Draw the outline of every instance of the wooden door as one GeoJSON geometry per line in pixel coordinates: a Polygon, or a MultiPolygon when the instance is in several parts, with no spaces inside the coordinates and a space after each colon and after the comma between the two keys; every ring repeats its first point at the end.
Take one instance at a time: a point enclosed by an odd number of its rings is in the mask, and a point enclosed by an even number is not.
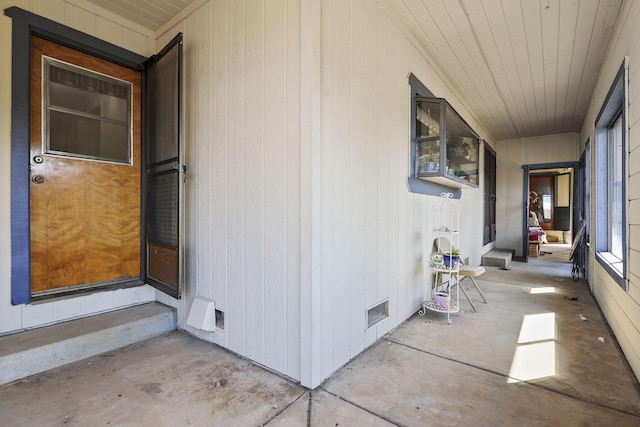
{"type": "MultiPolygon", "coordinates": [[[[31,50],[31,95],[30,154],[31,173],[30,198],[31,289],[33,295],[59,292],[70,288],[113,283],[139,279],[141,273],[140,186],[140,73],[33,36],[31,50]],[[96,137],[83,126],[59,130],[58,134],[65,131],[78,147],[69,147],[56,150],[45,144],[48,115],[43,112],[43,57],[49,57],[73,66],[131,84],[128,104],[130,119],[128,157],[124,158],[109,154],[109,146],[104,157],[83,153],[82,145],[96,137]]],[[[84,89],[90,99],[90,92],[98,90],[89,76],[89,82],[84,89]]],[[[69,81],[84,79],[73,73],[69,81]]],[[[55,114],[64,114],[66,110],[60,107],[55,114]]],[[[87,114],[85,119],[90,120],[92,115],[87,114]]],[[[107,119],[103,126],[110,125],[107,119]]]]}

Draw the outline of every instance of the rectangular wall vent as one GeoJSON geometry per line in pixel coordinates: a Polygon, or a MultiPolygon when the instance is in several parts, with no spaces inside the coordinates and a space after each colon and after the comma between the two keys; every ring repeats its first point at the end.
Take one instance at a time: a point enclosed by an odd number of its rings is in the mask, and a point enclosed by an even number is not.
{"type": "Polygon", "coordinates": [[[367,310],[367,328],[371,327],[383,320],[389,317],[389,302],[390,301],[386,300],[372,307],[367,310]]]}
{"type": "Polygon", "coordinates": [[[217,309],[215,311],[215,322],[216,328],[220,330],[224,330],[225,325],[223,324],[225,323],[224,316],[224,312],[221,311],[217,309]]]}

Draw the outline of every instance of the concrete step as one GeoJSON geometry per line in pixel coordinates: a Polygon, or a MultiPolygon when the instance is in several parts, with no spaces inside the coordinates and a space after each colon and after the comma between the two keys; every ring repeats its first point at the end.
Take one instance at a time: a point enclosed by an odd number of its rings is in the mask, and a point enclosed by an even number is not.
{"type": "Polygon", "coordinates": [[[132,307],[8,335],[0,337],[0,384],[4,384],[60,366],[135,343],[176,329],[177,317],[175,309],[155,302],[132,307]]]}
{"type": "Polygon", "coordinates": [[[509,268],[512,260],[513,254],[513,250],[507,249],[494,249],[482,256],[482,265],[489,266],[499,267],[505,269],[509,268]]]}

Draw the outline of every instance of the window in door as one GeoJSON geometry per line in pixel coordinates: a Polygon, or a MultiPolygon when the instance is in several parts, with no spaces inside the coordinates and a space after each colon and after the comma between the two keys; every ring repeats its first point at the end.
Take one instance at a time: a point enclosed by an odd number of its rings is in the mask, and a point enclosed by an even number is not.
{"type": "Polygon", "coordinates": [[[44,154],[65,156],[130,164],[132,163],[132,87],[131,83],[108,76],[48,57],[43,57],[43,98],[42,96],[44,154]]]}

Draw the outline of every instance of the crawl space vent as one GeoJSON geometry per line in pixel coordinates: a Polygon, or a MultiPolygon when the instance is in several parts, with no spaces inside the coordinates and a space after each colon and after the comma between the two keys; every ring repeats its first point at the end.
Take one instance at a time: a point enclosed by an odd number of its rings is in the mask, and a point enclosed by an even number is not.
{"type": "Polygon", "coordinates": [[[389,302],[390,301],[386,300],[372,307],[367,310],[367,328],[371,327],[383,320],[389,317],[389,302]]]}

